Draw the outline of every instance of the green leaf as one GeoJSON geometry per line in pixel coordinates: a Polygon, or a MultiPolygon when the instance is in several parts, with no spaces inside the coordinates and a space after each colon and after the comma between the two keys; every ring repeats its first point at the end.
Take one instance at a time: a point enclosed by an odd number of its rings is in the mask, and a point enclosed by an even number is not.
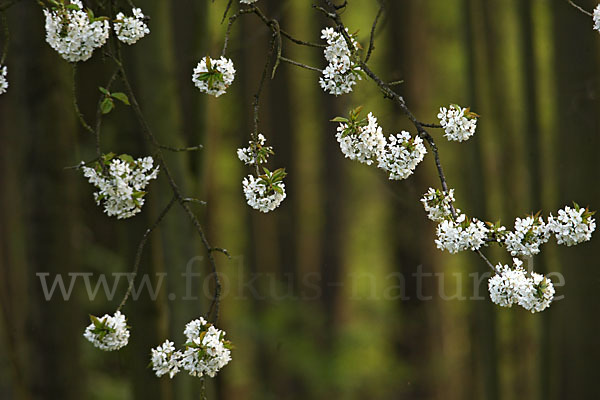
{"type": "Polygon", "coordinates": [[[350,121],[346,118],[342,117],[336,117],[332,119],[329,121],[334,122],[341,122],[345,123],[350,121]]]}
{"type": "Polygon", "coordinates": [[[86,11],[89,20],[92,21],[94,20],[94,14],[92,10],[88,8],[87,7],[86,11]]]}
{"type": "Polygon", "coordinates": [[[125,93],[119,92],[115,92],[117,93],[112,93],[111,96],[112,97],[118,100],[127,105],[131,105],[130,104],[128,97],[125,93]]]}
{"type": "Polygon", "coordinates": [[[69,4],[65,6],[67,10],[68,9],[78,11],[80,10],[80,7],[74,4],[69,4]]]}
{"type": "Polygon", "coordinates": [[[122,154],[118,156],[120,157],[119,158],[124,161],[130,163],[135,163],[133,157],[127,154],[122,154]]]}
{"type": "Polygon", "coordinates": [[[107,114],[111,112],[114,107],[114,103],[112,99],[110,97],[106,97],[102,102],[100,106],[100,107],[102,114],[107,114]]]}
{"type": "Polygon", "coordinates": [[[110,92],[105,88],[100,86],[99,88],[98,88],[100,92],[108,96],[110,96],[110,92]]]}

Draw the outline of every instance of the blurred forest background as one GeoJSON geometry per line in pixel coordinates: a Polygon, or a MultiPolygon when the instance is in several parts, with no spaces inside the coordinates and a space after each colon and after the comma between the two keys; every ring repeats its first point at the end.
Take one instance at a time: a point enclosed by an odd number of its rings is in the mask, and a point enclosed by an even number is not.
{"type": "MultiPolygon", "coordinates": [[[[335,124],[327,121],[360,104],[377,115],[386,133],[413,128],[392,102],[384,100],[372,82],[361,82],[353,94],[337,98],[322,93],[316,73],[284,64],[266,86],[260,112],[260,129],[278,152],[269,165],[288,169],[286,201],[268,216],[246,207],[240,179],[251,172],[236,158],[236,149],[247,143],[252,124],[252,100],[265,59],[270,33],[254,15],[244,16],[233,28],[229,52],[239,73],[227,94],[217,99],[199,93],[190,80],[192,69],[203,55],[219,56],[226,26],[220,23],[226,0],[140,0],[136,3],[150,18],[151,35],[124,51],[141,105],[161,142],[172,145],[204,144],[202,152],[168,154],[185,194],[208,201],[207,207],[195,206],[214,246],[226,247],[234,258],[217,257],[225,284],[220,323],[236,346],[232,362],[206,387],[210,399],[589,399],[597,397],[600,272],[598,268],[599,238],[571,249],[548,244],[534,261],[537,272],[562,272],[566,285],[556,289],[564,298],[539,315],[496,307],[487,300],[487,280],[474,289],[472,273],[488,271],[475,254],[448,255],[434,247],[434,224],[428,220],[418,200],[429,186],[439,187],[430,154],[411,179],[393,183],[378,169],[345,160],[335,139],[335,124]],[[446,275],[423,279],[423,293],[432,300],[418,301],[419,284],[412,275],[418,270],[446,275]],[[444,295],[482,293],[484,301],[443,300],[444,295]]],[[[74,286],[72,299],[45,301],[37,273],[64,274],[75,272],[105,273],[129,272],[140,236],[171,197],[164,175],[151,185],[148,200],[141,214],[130,220],[109,219],[93,202],[92,189],[79,172],[63,168],[94,157],[94,139],[78,125],[72,104],[72,67],[45,43],[43,14],[36,2],[24,0],[7,11],[11,40],[8,61],[10,88],[0,99],[0,297],[2,302],[0,369],[0,399],[199,399],[199,380],[181,373],[172,380],[156,378],[148,366],[150,349],[169,337],[181,344],[183,324],[208,310],[205,254],[185,215],[176,206],[152,237],[143,257],[141,273],[168,273],[156,302],[145,296],[124,306],[133,332],[129,346],[115,354],[98,351],[81,336],[90,314],[113,313],[126,287],[122,284],[111,302],[100,294],[91,302],[81,279],[74,286]],[[192,281],[197,300],[183,300],[187,284],[181,276],[188,264],[203,277],[192,281]]],[[[438,107],[452,103],[471,106],[481,117],[476,135],[465,144],[449,143],[435,130],[450,186],[456,189],[457,205],[471,216],[501,221],[511,229],[515,217],[543,209],[545,215],[573,201],[599,210],[598,160],[600,120],[600,38],[591,19],[560,0],[390,0],[377,35],[371,68],[387,80],[405,80],[397,87],[419,119],[435,123],[438,107]]],[[[295,36],[316,42],[328,21],[305,0],[260,0],[258,5],[295,36]]],[[[129,108],[120,106],[103,121],[102,150],[141,156],[151,153],[129,108]]],[[[77,91],[83,113],[92,120],[100,86],[107,80],[113,65],[97,51],[93,59],[79,66],[77,91]]],[[[350,1],[343,17],[365,48],[378,1],[350,1]]],[[[284,40],[283,55],[320,68],[326,66],[320,49],[302,48],[284,40]]],[[[503,250],[492,248],[485,251],[494,262],[510,260],[503,250]]],[[[579,0],[580,5],[591,12],[595,2],[579,0]]]]}

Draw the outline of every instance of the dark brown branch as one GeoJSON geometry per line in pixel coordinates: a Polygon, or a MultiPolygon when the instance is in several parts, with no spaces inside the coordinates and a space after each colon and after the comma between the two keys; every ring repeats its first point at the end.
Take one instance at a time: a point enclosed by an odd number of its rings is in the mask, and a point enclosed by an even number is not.
{"type": "Polygon", "coordinates": [[[432,128],[439,129],[443,128],[443,126],[438,124],[430,123],[426,123],[420,122],[421,126],[426,127],[432,128]]]}
{"type": "Polygon", "coordinates": [[[228,2],[222,18],[221,23],[222,24],[225,20],[227,17],[227,15],[232,5],[233,1],[234,0],[229,0],[228,2]]]}

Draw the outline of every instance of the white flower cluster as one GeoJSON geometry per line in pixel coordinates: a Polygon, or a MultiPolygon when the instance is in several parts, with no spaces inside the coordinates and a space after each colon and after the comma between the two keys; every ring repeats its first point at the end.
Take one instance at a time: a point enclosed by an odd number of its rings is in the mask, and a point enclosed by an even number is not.
{"type": "Polygon", "coordinates": [[[484,223],[476,219],[469,220],[464,214],[460,214],[455,221],[451,219],[443,220],[437,227],[436,232],[437,238],[435,242],[437,246],[440,250],[446,250],[453,254],[461,251],[470,250],[477,250],[484,245],[488,234],[488,230],[484,223]]]}
{"type": "Polygon", "coordinates": [[[521,260],[515,258],[513,269],[507,265],[499,264],[496,268],[499,273],[490,278],[488,282],[488,288],[492,302],[503,307],[510,307],[514,304],[517,304],[533,313],[542,311],[551,305],[555,292],[552,282],[547,278],[540,274],[532,272],[528,278],[527,273],[523,268],[521,260]]]}
{"type": "MultiPolygon", "coordinates": [[[[332,28],[326,28],[321,31],[322,35],[321,38],[327,40],[327,46],[324,51],[325,58],[329,63],[327,67],[323,70],[323,75],[319,80],[320,85],[324,91],[337,96],[343,94],[350,93],[357,80],[361,80],[361,70],[351,59],[352,55],[344,36],[337,32],[332,28]]],[[[351,37],[353,47],[358,50],[358,43],[351,37]]]]}
{"type": "MultiPolygon", "coordinates": [[[[451,189],[447,192],[443,192],[437,189],[429,188],[428,192],[424,194],[420,201],[423,205],[425,210],[428,214],[428,218],[433,221],[441,221],[449,219],[452,217],[451,207],[455,200],[454,195],[454,189],[451,189]]],[[[455,212],[460,213],[460,210],[456,209],[455,212]]]]}
{"type": "Polygon", "coordinates": [[[285,188],[285,184],[281,181],[269,183],[269,174],[267,173],[267,179],[265,179],[265,175],[261,175],[259,178],[255,178],[253,175],[249,175],[243,179],[243,190],[246,198],[247,204],[256,210],[267,213],[278,207],[286,197],[285,188]]]}
{"type": "Polygon", "coordinates": [[[93,167],[86,167],[82,161],[82,168],[85,176],[99,191],[93,194],[98,206],[104,203],[104,211],[110,216],[115,216],[119,219],[128,218],[140,212],[144,203],[145,189],[149,182],[157,177],[159,168],[153,168],[153,157],[146,157],[135,160],[127,155],[116,156],[110,154],[103,156],[101,161],[96,163],[93,167]]]}
{"type": "Polygon", "coordinates": [[[594,213],[575,205],[575,209],[567,206],[563,209],[559,210],[556,218],[551,215],[548,219],[547,227],[548,231],[554,234],[558,244],[563,244],[569,246],[575,245],[591,239],[591,236],[596,227],[595,219],[591,217],[594,213]]]}
{"type": "Polygon", "coordinates": [[[385,170],[389,173],[389,179],[396,180],[406,179],[413,173],[417,166],[423,159],[426,153],[426,149],[421,138],[417,135],[414,139],[407,131],[403,131],[399,134],[389,136],[386,144],[385,151],[378,156],[378,167],[385,170]]]}
{"type": "Polygon", "coordinates": [[[360,108],[350,111],[350,119],[339,117],[333,120],[340,123],[337,129],[336,138],[345,157],[369,165],[376,161],[378,167],[389,173],[389,179],[405,179],[413,173],[417,166],[423,159],[427,151],[420,137],[412,138],[408,132],[404,131],[395,135],[391,135],[386,139],[375,117],[370,112],[366,119],[359,119],[360,108]]]}
{"type": "Polygon", "coordinates": [[[126,324],[126,318],[119,310],[112,316],[105,314],[101,319],[90,315],[91,325],[87,326],[83,335],[88,340],[96,347],[105,351],[112,351],[120,349],[128,344],[130,333],[126,324]]]}
{"type": "Polygon", "coordinates": [[[448,139],[448,140],[461,142],[469,139],[475,133],[477,121],[477,115],[469,110],[456,105],[450,105],[448,108],[442,107],[438,116],[441,124],[445,131],[445,135],[448,139]]]}
{"type": "Polygon", "coordinates": [[[507,232],[504,242],[508,251],[514,256],[530,256],[540,253],[539,247],[549,240],[550,234],[542,217],[534,216],[529,216],[522,219],[517,216],[514,226],[514,231],[507,232]]]}
{"type": "Polygon", "coordinates": [[[238,158],[247,165],[254,165],[259,164],[266,163],[269,155],[273,154],[273,148],[270,146],[265,146],[266,142],[264,135],[259,133],[258,136],[258,141],[249,141],[249,146],[245,148],[238,148],[237,153],[238,158]]]}
{"type": "Polygon", "coordinates": [[[126,17],[121,11],[117,15],[114,24],[114,29],[119,40],[129,45],[132,45],[151,32],[144,21],[145,16],[140,8],[132,8],[133,17],[126,17]]]}
{"type": "Polygon", "coordinates": [[[160,346],[152,350],[151,361],[153,369],[158,377],[168,374],[171,378],[182,369],[188,371],[189,375],[200,377],[207,375],[214,378],[218,371],[231,361],[231,344],[224,339],[225,332],[216,328],[207,322],[204,318],[200,318],[189,322],[186,326],[184,332],[186,341],[184,350],[176,350],[173,342],[167,340],[160,346]]]}
{"type": "Polygon", "coordinates": [[[158,378],[168,373],[171,379],[181,370],[181,359],[183,355],[182,351],[177,351],[174,346],[174,343],[166,339],[163,344],[155,348],[151,349],[151,364],[156,375],[158,378]]]}
{"type": "Polygon", "coordinates": [[[368,123],[363,126],[359,126],[354,129],[347,123],[340,123],[337,129],[336,137],[342,152],[346,157],[369,165],[373,164],[373,160],[378,158],[380,154],[384,153],[386,145],[386,140],[382,132],[382,128],[377,123],[377,119],[370,112],[367,117],[368,123]]]}
{"type": "Polygon", "coordinates": [[[109,22],[105,19],[90,20],[91,15],[84,11],[83,6],[80,0],[70,0],[70,8],[61,3],[58,8],[50,10],[44,9],[45,18],[46,40],[52,48],[58,52],[64,59],[70,62],[86,61],[91,57],[94,50],[104,45],[109,35],[109,22]]]}
{"type": "Polygon", "coordinates": [[[0,95],[6,92],[9,86],[7,78],[7,67],[5,66],[1,66],[0,64],[0,95]]]}
{"type": "Polygon", "coordinates": [[[258,1],[256,0],[240,0],[240,3],[245,4],[252,4],[258,1]]]}
{"type": "Polygon", "coordinates": [[[212,59],[207,56],[201,60],[193,71],[192,80],[197,88],[202,92],[218,97],[226,93],[227,88],[231,85],[235,78],[236,71],[233,64],[232,60],[222,57],[219,59],[212,59]]]}
{"type": "Polygon", "coordinates": [[[600,32],[600,5],[599,3],[595,9],[594,9],[593,13],[594,29],[600,32]]]}

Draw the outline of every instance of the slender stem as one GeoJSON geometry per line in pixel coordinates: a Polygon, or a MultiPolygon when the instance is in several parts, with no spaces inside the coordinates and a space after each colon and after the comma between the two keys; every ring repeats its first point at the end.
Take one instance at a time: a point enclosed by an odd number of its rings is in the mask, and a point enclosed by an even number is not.
{"type": "Polygon", "coordinates": [[[174,152],[178,152],[197,151],[203,149],[203,145],[192,146],[188,147],[181,147],[183,148],[178,147],[174,147],[168,146],[161,144],[159,144],[158,147],[164,150],[174,152]]]}
{"type": "Polygon", "coordinates": [[[322,70],[302,63],[289,59],[285,57],[282,56],[278,58],[282,61],[299,67],[313,71],[317,72],[322,73],[322,70]]]}
{"type": "MultiPolygon", "coordinates": [[[[96,151],[98,158],[100,158],[102,153],[101,150],[100,135],[101,137],[101,126],[103,118],[102,107],[102,103],[106,95],[101,94],[98,101],[96,111],[96,118],[94,130],[96,151]]],[[[112,85],[117,77],[119,73],[119,69],[117,68],[110,77],[105,86],[106,90],[110,91],[112,85]]]]}
{"type": "Polygon", "coordinates": [[[384,10],[384,5],[381,1],[380,6],[380,7],[372,25],[368,50],[364,61],[366,63],[368,62],[375,47],[374,46],[374,41],[376,29],[379,20],[384,10]]]}
{"type": "Polygon", "coordinates": [[[77,64],[72,62],[72,84],[73,104],[76,114],[83,128],[88,131],[95,136],[95,130],[86,122],[84,117],[79,107],[77,99],[77,88],[76,84],[77,80],[77,64]]]}
{"type": "Polygon", "coordinates": [[[426,123],[420,122],[421,126],[426,127],[438,129],[442,129],[443,127],[442,125],[438,124],[430,123],[426,123]]]}
{"type": "Polygon", "coordinates": [[[152,231],[156,229],[160,223],[164,218],[171,208],[177,199],[178,198],[174,195],[167,205],[159,215],[157,219],[145,232],[139,244],[138,245],[131,274],[131,278],[129,279],[129,283],[128,288],[122,300],[117,309],[117,311],[120,311],[127,301],[130,295],[134,285],[135,278],[138,272],[142,254],[146,243],[148,238],[152,232],[152,231]]]}
{"type": "Polygon", "coordinates": [[[399,85],[404,83],[404,80],[399,80],[395,81],[391,81],[386,84],[390,87],[399,85]]]}
{"type": "Polygon", "coordinates": [[[0,59],[0,65],[4,65],[8,52],[10,40],[10,33],[8,23],[4,10],[0,11],[0,20],[2,24],[3,28],[4,36],[4,45],[2,51],[2,53],[0,59]]]}
{"type": "Polygon", "coordinates": [[[575,3],[571,0],[567,0],[569,4],[573,6],[573,7],[577,9],[581,12],[591,17],[593,17],[593,14],[587,11],[575,3]]]}
{"type": "MultiPolygon", "coordinates": [[[[280,30],[282,36],[286,38],[296,44],[301,45],[312,47],[321,48],[327,47],[323,44],[314,43],[297,39],[290,34],[284,30],[280,30]]],[[[269,19],[256,5],[252,5],[251,9],[265,24],[270,25],[274,19],[269,19]]]]}

